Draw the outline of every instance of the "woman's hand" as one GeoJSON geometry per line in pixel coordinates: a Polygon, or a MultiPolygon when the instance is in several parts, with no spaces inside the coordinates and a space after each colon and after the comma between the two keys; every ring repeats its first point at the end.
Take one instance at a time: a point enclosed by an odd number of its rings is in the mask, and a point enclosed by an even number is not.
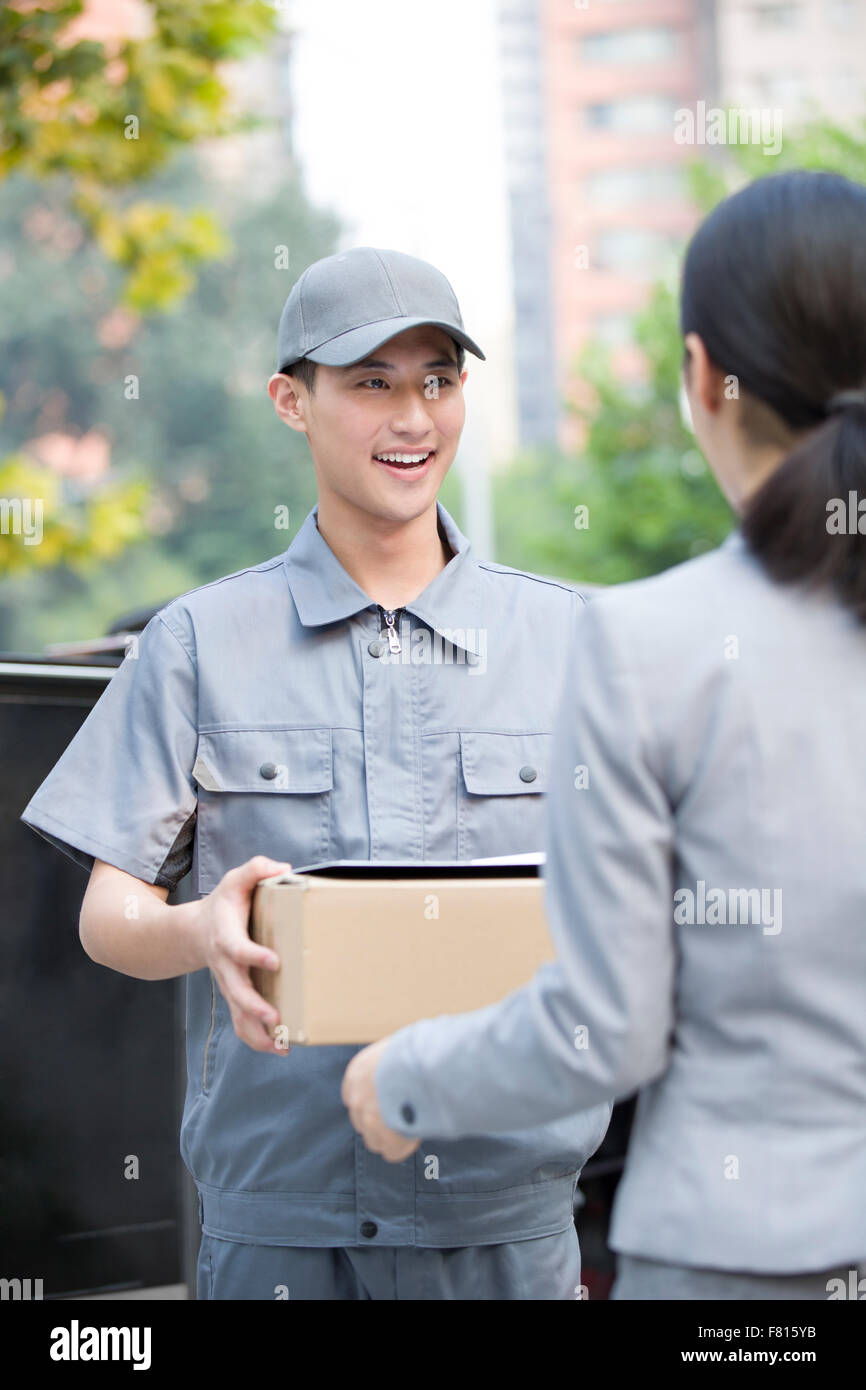
{"type": "Polygon", "coordinates": [[[401,1162],[419,1147],[420,1140],[409,1139],[386,1126],[381,1115],[375,1085],[375,1071],[381,1056],[390,1039],[385,1038],[365,1048],[353,1057],[345,1072],[341,1089],[341,1097],[348,1110],[351,1123],[363,1139],[368,1150],[380,1154],[387,1162],[401,1162]]]}

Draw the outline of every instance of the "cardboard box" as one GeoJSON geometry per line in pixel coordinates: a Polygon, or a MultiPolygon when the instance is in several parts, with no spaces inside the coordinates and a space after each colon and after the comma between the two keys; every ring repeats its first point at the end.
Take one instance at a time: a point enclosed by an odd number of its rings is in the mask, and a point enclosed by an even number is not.
{"type": "Polygon", "coordinates": [[[493,1003],[530,979],[540,964],[554,956],[543,907],[544,885],[539,873],[541,854],[497,861],[402,863],[342,861],[314,866],[261,880],[254,892],[250,927],[252,938],[276,951],[282,963],[279,972],[253,970],[253,986],[277,1008],[292,1044],[361,1044],[374,1041],[420,1018],[469,1011],[493,1003]]]}

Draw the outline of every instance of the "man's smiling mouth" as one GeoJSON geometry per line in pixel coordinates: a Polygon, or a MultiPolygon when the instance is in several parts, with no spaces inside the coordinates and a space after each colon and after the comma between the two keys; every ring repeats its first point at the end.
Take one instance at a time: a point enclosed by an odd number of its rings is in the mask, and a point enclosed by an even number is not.
{"type": "Polygon", "coordinates": [[[436,451],[429,450],[425,451],[411,451],[389,452],[374,455],[375,460],[391,467],[409,471],[422,468],[433,456],[436,451]]]}

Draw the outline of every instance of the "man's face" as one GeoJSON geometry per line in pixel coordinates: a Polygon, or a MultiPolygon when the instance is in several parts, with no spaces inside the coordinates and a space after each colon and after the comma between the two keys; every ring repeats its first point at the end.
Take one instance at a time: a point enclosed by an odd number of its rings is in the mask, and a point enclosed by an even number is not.
{"type": "Polygon", "coordinates": [[[279,413],[292,427],[307,433],[318,483],[320,504],[330,494],[371,517],[399,522],[409,521],[430,508],[455,457],[465,418],[463,388],[466,372],[459,374],[455,342],[442,330],[422,325],[395,336],[358,364],[346,367],[317,366],[313,393],[296,383],[297,399],[273,386],[281,379],[274,376],[269,387],[279,413]]]}

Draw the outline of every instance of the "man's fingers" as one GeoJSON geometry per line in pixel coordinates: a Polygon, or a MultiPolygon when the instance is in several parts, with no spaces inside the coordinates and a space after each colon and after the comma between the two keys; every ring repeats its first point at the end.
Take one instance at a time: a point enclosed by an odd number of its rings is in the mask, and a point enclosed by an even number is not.
{"type": "Polygon", "coordinates": [[[275,952],[247,938],[229,947],[227,953],[234,963],[240,967],[247,969],[254,966],[268,969],[277,970],[280,965],[279,957],[275,952]]]}
{"type": "Polygon", "coordinates": [[[239,1039],[256,1051],[271,1052],[276,1050],[274,1039],[261,1023],[247,1014],[232,1012],[232,1018],[234,1029],[239,1039]]]}
{"type": "Polygon", "coordinates": [[[291,1051],[288,1042],[280,1032],[279,1018],[273,1023],[264,1021],[259,1013],[237,1007],[233,1000],[228,1000],[233,1026],[238,1038],[256,1051],[276,1052],[282,1054],[291,1051]]]}
{"type": "Polygon", "coordinates": [[[279,1013],[273,1006],[267,1003],[253,988],[246,973],[231,960],[225,960],[218,976],[220,987],[233,1015],[246,1015],[256,1020],[266,1029],[273,1029],[279,1022],[279,1013]]]}
{"type": "Polygon", "coordinates": [[[276,861],[266,856],[258,855],[230,871],[224,876],[223,882],[230,884],[232,890],[244,896],[248,896],[259,880],[290,870],[291,864],[284,862],[276,861]]]}

